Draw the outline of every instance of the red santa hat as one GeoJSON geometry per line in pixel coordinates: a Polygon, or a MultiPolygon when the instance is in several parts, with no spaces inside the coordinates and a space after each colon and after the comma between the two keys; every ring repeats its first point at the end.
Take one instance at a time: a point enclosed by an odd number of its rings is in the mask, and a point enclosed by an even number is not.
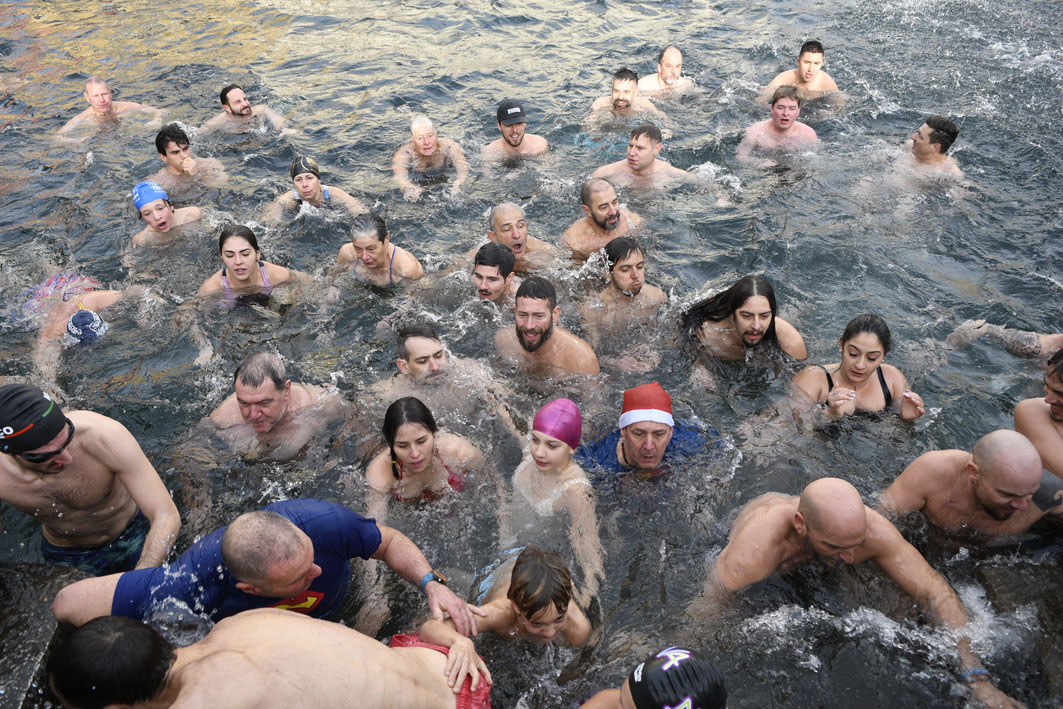
{"type": "Polygon", "coordinates": [[[674,426],[671,398],[659,383],[655,381],[624,391],[622,414],[619,418],[619,427],[623,428],[636,423],[650,421],[674,426]]]}

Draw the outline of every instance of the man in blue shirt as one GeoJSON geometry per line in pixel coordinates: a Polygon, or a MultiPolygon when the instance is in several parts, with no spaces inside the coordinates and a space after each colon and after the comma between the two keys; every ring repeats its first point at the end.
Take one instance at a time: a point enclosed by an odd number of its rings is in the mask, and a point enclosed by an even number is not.
{"type": "MultiPolygon", "coordinates": [[[[594,442],[581,446],[575,456],[578,463],[585,468],[599,467],[610,473],[635,472],[644,475],[654,476],[673,459],[691,456],[704,451],[709,442],[708,436],[690,423],[676,422],[672,415],[671,397],[658,382],[651,382],[625,391],[619,429],[594,442]]],[[[708,433],[718,436],[716,432],[710,429],[708,433]]]]}
{"type": "Polygon", "coordinates": [[[466,604],[444,585],[446,580],[434,571],[414,543],[395,529],[379,525],[341,505],[319,500],[290,500],[274,503],[259,511],[247,513],[195,543],[172,564],[80,581],[59,591],[52,608],[58,620],[80,625],[96,617],[110,614],[144,619],[163,604],[177,601],[215,621],[252,608],[275,607],[324,618],[332,614],[346,594],[350,577],[350,558],[380,559],[409,582],[419,584],[427,597],[431,613],[441,621],[447,611],[463,633],[473,632],[472,616],[466,604]]]}

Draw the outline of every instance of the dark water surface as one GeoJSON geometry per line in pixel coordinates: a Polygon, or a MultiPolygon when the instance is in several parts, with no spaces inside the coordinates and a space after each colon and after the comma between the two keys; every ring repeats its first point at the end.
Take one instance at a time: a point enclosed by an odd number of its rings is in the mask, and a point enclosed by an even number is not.
{"type": "MultiPolygon", "coordinates": [[[[524,204],[535,236],[555,243],[579,213],[577,187],[596,166],[622,158],[625,133],[585,135],[582,125],[592,99],[608,91],[610,73],[624,64],[648,74],[662,45],[676,43],[700,91],[660,105],[675,123],[661,157],[711,178],[733,203],[721,208],[710,193],[686,188],[664,195],[621,195],[646,221],[650,276],[679,302],[760,271],[774,282],[784,316],[804,332],[812,363],[837,360],[837,338],[850,317],[875,311],[891,324],[895,345],[889,357],[928,403],[928,414],[913,427],[889,417],[853,422],[831,437],[776,423],[745,423],[786,393],[786,378],[760,368],[721,364],[715,391],[691,383],[689,361],[666,342],[660,367],[650,375],[602,374],[602,407],[585,406],[585,439],[614,425],[622,389],[655,377],[671,391],[677,413],[713,424],[734,448],[655,483],[600,489],[598,503],[608,573],[595,612],[603,619],[601,645],[583,654],[486,642],[481,646],[496,678],[496,707],[564,707],[622,679],[639,658],[678,639],[706,647],[727,673],[734,706],[963,706],[950,643],[896,587],[868,568],[828,572],[811,569],[760,584],[710,627],[691,628],[682,611],[702,582],[706,555],[723,543],[735,510],[770,489],[792,493],[824,474],[849,478],[869,500],[917,455],[934,448],[969,448],[984,432],[1011,425],[1014,403],[1040,392],[1041,369],[981,342],[950,354],[942,341],[957,324],[974,317],[1047,333],[1063,326],[1060,239],[1062,5],[1048,1],[690,2],[197,2],[163,5],[117,2],[10,2],[0,5],[0,300],[6,310],[26,288],[58,270],[77,269],[115,288],[143,282],[163,301],[130,307],[91,356],[64,355],[59,379],[72,405],[116,417],[132,430],[180,501],[190,461],[204,461],[215,504],[184,532],[181,545],[243,511],[286,496],[317,495],[362,507],[360,446],[340,434],[328,448],[283,465],[224,459],[206,454],[193,429],[229,392],[231,371],[250,346],[267,345],[286,357],[294,380],[336,385],[351,400],[393,368],[392,335],[376,328],[406,297],[347,283],[338,304],[310,294],[267,310],[198,313],[216,354],[204,367],[192,364],[198,351],[174,313],[216,268],[216,230],[228,220],[260,225],[265,205],[286,188],[290,159],[311,153],[322,166],[324,184],[340,186],[386,214],[392,238],[436,272],[483,239],[489,207],[507,199],[524,204]],[[139,223],[128,198],[132,185],[160,168],[151,130],[129,122],[74,149],[51,141],[50,136],[84,106],[81,85],[91,73],[108,77],[118,99],[149,103],[191,127],[217,114],[219,88],[232,81],[288,119],[292,134],[192,142],[195,153],[219,158],[231,177],[227,188],[201,196],[208,226],[179,246],[122,260],[139,223]],[[767,115],[754,100],[758,86],[793,64],[798,46],[810,37],[827,46],[826,68],[850,98],[841,110],[813,102],[802,114],[823,139],[822,149],[765,172],[740,166],[733,155],[745,126],[767,115]],[[390,158],[419,111],[467,150],[474,171],[457,200],[435,187],[417,204],[404,203],[390,180],[390,158]],[[962,196],[910,184],[892,168],[927,113],[950,114],[962,130],[953,153],[968,176],[962,196]],[[505,96],[524,99],[532,131],[550,139],[551,154],[519,170],[484,173],[478,148],[497,137],[493,107],[505,96]]],[[[1054,664],[1058,551],[971,559],[962,553],[934,559],[970,608],[975,646],[1003,690],[1034,706],[1063,706],[1054,664]],[[1022,601],[1008,593],[1009,584],[1044,590],[1022,601]]],[[[464,580],[496,554],[490,501],[467,496],[424,509],[393,509],[388,522],[408,533],[436,565],[464,580]]],[[[437,324],[458,356],[490,354],[493,318],[467,303],[470,288],[456,273],[434,283],[408,306],[437,324]]],[[[260,237],[266,259],[321,276],[347,237],[343,223],[310,215],[260,237]]],[[[39,562],[39,528],[8,508],[0,548],[5,562],[39,562]]],[[[497,452],[494,464],[507,477],[519,461],[519,446],[489,422],[473,417],[447,423],[497,452]]],[[[599,287],[593,269],[552,271],[562,296],[563,322],[578,330],[578,300],[599,287]]],[[[33,332],[4,326],[0,375],[29,376],[33,332]]],[[[422,608],[415,592],[394,587],[392,630],[408,628],[422,608]]],[[[517,378],[510,407],[529,420],[546,392],[517,378]]],[[[19,706],[12,687],[0,678],[0,705],[19,706]]],[[[361,429],[376,430],[375,408],[361,429]]]]}

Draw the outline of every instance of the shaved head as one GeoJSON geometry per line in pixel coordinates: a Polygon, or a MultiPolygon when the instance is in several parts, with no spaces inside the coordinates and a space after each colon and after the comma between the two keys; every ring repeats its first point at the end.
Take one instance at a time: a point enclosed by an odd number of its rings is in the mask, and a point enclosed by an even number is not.
{"type": "Polygon", "coordinates": [[[1042,463],[1036,447],[1023,435],[1013,430],[1001,429],[985,435],[974,445],[973,458],[980,477],[993,484],[1019,489],[1035,489],[1042,478],[1042,463]]]}
{"type": "Polygon", "coordinates": [[[865,506],[859,492],[847,481],[837,478],[823,478],[808,485],[801,495],[798,507],[798,511],[811,531],[816,532],[828,539],[848,539],[862,537],[866,532],[867,523],[865,506]]]}

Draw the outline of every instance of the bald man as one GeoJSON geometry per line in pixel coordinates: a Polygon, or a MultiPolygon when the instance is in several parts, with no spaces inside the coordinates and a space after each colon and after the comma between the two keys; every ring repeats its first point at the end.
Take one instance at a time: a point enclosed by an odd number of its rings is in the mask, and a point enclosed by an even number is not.
{"type": "MultiPolygon", "coordinates": [[[[693,615],[702,616],[713,608],[711,604],[766,578],[776,571],[785,572],[800,564],[818,560],[829,565],[874,561],[939,624],[955,630],[962,629],[968,622],[966,611],[952,588],[901,535],[885,517],[864,505],[859,493],[849,482],[836,478],[823,478],[808,485],[799,497],[770,492],[757,497],[742,509],[732,528],[729,543],[721,553],[706,583],[703,596],[689,608],[693,615]]],[[[958,651],[963,669],[961,676],[969,681],[975,697],[989,706],[1020,706],[992,685],[977,656],[971,652],[968,638],[960,636],[958,651]]]]}
{"type": "Polygon", "coordinates": [[[1048,514],[1059,515],[1063,510],[1063,479],[1043,470],[1037,450],[1025,436],[1012,430],[1001,429],[982,436],[971,453],[961,450],[941,450],[925,453],[910,464],[882,495],[879,506],[889,514],[899,515],[920,509],[931,524],[950,532],[985,537],[1022,534],[1035,522],[1048,514]]]}
{"type": "Polygon", "coordinates": [[[563,238],[565,245],[571,249],[573,259],[584,261],[615,238],[627,235],[643,224],[642,218],[620,205],[618,196],[614,186],[609,180],[598,177],[592,177],[583,184],[580,194],[582,209],[585,216],[570,225],[565,232],[563,238]]]}
{"type": "MultiPolygon", "coordinates": [[[[529,235],[529,224],[523,208],[513,202],[504,202],[493,207],[489,215],[487,236],[489,240],[507,246],[514,255],[513,271],[522,274],[530,270],[547,264],[559,255],[557,248],[545,241],[529,235]]],[[[472,260],[482,244],[475,247],[468,253],[467,258],[472,260]]]]}

